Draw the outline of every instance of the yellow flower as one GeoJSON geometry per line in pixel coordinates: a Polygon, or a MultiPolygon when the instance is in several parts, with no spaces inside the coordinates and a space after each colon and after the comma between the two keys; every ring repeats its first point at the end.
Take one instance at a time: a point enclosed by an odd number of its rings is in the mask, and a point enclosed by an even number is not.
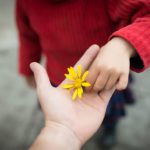
{"type": "Polygon", "coordinates": [[[79,98],[82,98],[83,91],[84,89],[82,88],[91,86],[90,83],[86,82],[85,79],[87,77],[88,73],[88,71],[85,71],[82,76],[82,70],[80,64],[77,68],[77,73],[73,67],[68,68],[68,72],[70,73],[66,74],[65,73],[65,77],[69,79],[70,81],[71,79],[71,83],[69,84],[67,84],[63,85],[63,88],[70,90],[74,90],[72,98],[74,101],[78,95],[79,98]]]}

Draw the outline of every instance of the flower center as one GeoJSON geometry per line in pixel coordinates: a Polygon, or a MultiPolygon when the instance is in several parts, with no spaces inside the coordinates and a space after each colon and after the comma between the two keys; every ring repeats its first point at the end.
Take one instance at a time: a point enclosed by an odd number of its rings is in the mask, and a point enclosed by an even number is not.
{"type": "Polygon", "coordinates": [[[81,87],[82,81],[81,79],[76,79],[74,83],[74,86],[77,88],[81,87]]]}

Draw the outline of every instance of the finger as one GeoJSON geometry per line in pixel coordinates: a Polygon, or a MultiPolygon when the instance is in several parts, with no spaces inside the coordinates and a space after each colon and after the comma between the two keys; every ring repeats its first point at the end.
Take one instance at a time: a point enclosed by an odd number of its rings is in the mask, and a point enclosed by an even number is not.
{"type": "Polygon", "coordinates": [[[113,73],[109,78],[107,83],[105,87],[106,90],[108,90],[112,88],[114,85],[115,87],[115,83],[116,84],[119,77],[119,74],[113,73]]]}
{"type": "Polygon", "coordinates": [[[118,91],[119,90],[123,90],[127,87],[128,83],[128,75],[127,74],[123,74],[121,75],[116,87],[118,91]]]}
{"type": "MultiPolygon", "coordinates": [[[[98,45],[92,45],[92,46],[88,48],[88,49],[80,59],[75,65],[74,68],[76,69],[78,65],[81,65],[82,67],[82,72],[83,72],[88,69],[94,59],[98,53],[100,48],[99,47],[98,45]]],[[[61,83],[63,84],[68,80],[65,80],[61,83]]]]}
{"type": "Polygon", "coordinates": [[[99,47],[99,46],[95,44],[95,45],[90,46],[84,54],[76,64],[75,64],[74,68],[77,68],[78,65],[81,65],[82,66],[82,70],[83,72],[88,69],[91,64],[96,56],[97,56],[98,53],[100,48],[99,47]]]}
{"type": "Polygon", "coordinates": [[[87,76],[87,80],[85,80],[91,84],[91,86],[86,88],[86,91],[91,91],[89,90],[93,89],[95,83],[97,78],[98,78],[99,74],[99,71],[97,70],[90,69],[89,71],[89,75],[87,76]],[[93,71],[92,72],[92,70],[93,70],[93,71]]]}
{"type": "Polygon", "coordinates": [[[100,73],[94,85],[93,90],[97,92],[103,90],[109,78],[109,74],[110,75],[107,71],[104,71],[100,73]]]}
{"type": "Polygon", "coordinates": [[[34,62],[30,64],[30,67],[34,74],[36,84],[37,88],[37,90],[41,90],[39,91],[45,90],[53,87],[51,85],[49,79],[49,78],[45,69],[39,64],[35,62],[34,62]]]}
{"type": "Polygon", "coordinates": [[[99,93],[100,100],[101,99],[104,103],[107,108],[107,106],[109,101],[113,94],[116,89],[115,85],[114,87],[108,90],[104,90],[99,93]]]}
{"type": "Polygon", "coordinates": [[[89,87],[85,89],[88,91],[90,91],[93,87],[95,83],[97,78],[98,78],[99,74],[99,69],[95,69],[96,63],[96,59],[92,64],[89,70],[89,73],[87,77],[87,82],[88,82],[92,85],[89,87]]]}

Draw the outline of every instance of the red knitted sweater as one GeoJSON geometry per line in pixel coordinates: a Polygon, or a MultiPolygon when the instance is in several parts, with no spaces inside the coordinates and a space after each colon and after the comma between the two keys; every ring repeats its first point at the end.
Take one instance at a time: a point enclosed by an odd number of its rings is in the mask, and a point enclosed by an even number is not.
{"type": "Polygon", "coordinates": [[[19,49],[19,70],[23,75],[28,76],[32,74],[31,70],[29,68],[29,64],[34,61],[39,62],[42,54],[46,55],[46,63],[48,74],[53,82],[58,85],[64,78],[63,74],[66,72],[66,68],[70,66],[75,64],[89,46],[93,44],[97,44],[100,46],[104,45],[110,37],[117,36],[123,37],[133,45],[137,52],[139,56],[131,60],[131,68],[138,72],[143,70],[147,68],[150,64],[150,0],[70,0],[58,3],[55,3],[50,0],[18,0],[16,10],[16,16],[19,34],[19,40],[20,44],[19,49]]]}

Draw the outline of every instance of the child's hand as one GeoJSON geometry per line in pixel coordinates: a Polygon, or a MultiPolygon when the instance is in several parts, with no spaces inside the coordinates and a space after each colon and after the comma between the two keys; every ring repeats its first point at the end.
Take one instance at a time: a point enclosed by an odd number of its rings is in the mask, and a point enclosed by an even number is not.
{"type": "MultiPolygon", "coordinates": [[[[135,51],[133,47],[125,40],[121,38],[117,37],[115,38],[114,38],[105,45],[102,47],[97,56],[90,67],[89,72],[89,76],[87,77],[87,81],[90,82],[93,87],[94,90],[98,92],[99,91],[106,89],[106,90],[111,89],[115,84],[117,90],[122,90],[126,88],[128,83],[129,70],[130,62],[130,57],[134,55],[135,55],[135,51]]],[[[90,90],[92,87],[92,86],[87,89],[90,90]]]]}

